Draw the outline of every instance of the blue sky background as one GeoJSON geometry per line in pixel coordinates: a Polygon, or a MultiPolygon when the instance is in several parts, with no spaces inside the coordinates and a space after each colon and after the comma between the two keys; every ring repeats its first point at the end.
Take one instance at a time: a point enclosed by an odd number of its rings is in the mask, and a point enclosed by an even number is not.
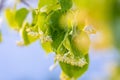
{"type": "MultiPolygon", "coordinates": [[[[39,41],[36,42],[27,47],[19,47],[16,45],[16,41],[21,39],[18,33],[9,29],[9,28],[4,17],[3,12],[0,16],[3,18],[3,22],[1,26],[2,26],[3,41],[4,42],[0,43],[0,80],[59,80],[59,75],[61,71],[60,67],[59,66],[52,71],[49,71],[49,67],[54,63],[54,54],[46,55],[41,46],[40,45],[39,41]]],[[[90,56],[90,65],[88,71],[78,80],[109,80],[108,77],[110,74],[109,69],[111,65],[115,65],[115,61],[117,57],[117,53],[118,53],[116,49],[112,48],[98,51],[95,50],[91,47],[89,52],[90,56]]]]}

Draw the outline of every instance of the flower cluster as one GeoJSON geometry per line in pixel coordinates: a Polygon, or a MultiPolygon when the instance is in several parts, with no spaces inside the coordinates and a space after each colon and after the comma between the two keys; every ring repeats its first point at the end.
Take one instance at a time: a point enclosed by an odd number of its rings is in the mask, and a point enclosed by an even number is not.
{"type": "Polygon", "coordinates": [[[37,32],[33,31],[29,28],[27,28],[26,31],[28,34],[29,35],[33,37],[38,37],[42,43],[45,42],[52,42],[52,38],[49,36],[45,36],[43,32],[41,31],[37,32]]]}
{"type": "Polygon", "coordinates": [[[38,36],[42,35],[37,32],[33,31],[29,28],[26,29],[27,34],[33,37],[40,37],[38,36]]]}
{"type": "Polygon", "coordinates": [[[57,61],[66,63],[71,65],[74,66],[82,67],[87,64],[87,62],[85,58],[76,58],[72,56],[69,56],[58,54],[55,56],[55,60],[57,61]]]}

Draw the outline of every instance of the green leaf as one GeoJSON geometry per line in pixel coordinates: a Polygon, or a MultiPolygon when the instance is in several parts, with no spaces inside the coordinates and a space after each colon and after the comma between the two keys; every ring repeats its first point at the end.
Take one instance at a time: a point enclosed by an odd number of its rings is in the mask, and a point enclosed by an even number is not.
{"type": "Polygon", "coordinates": [[[38,18],[37,24],[38,24],[39,29],[45,33],[46,29],[47,31],[48,26],[46,26],[46,25],[45,21],[46,23],[47,13],[43,12],[44,13],[39,13],[38,18]]]}
{"type": "Polygon", "coordinates": [[[39,9],[44,6],[49,6],[57,3],[57,0],[39,0],[38,5],[38,7],[39,9]]]}
{"type": "Polygon", "coordinates": [[[5,12],[6,18],[8,23],[12,29],[18,30],[18,24],[16,23],[15,16],[15,10],[12,10],[8,8],[8,9],[5,10],[5,12]]]}
{"type": "Polygon", "coordinates": [[[63,55],[69,51],[70,50],[66,49],[64,45],[62,44],[57,51],[56,54],[62,54],[63,55]]]}
{"type": "Polygon", "coordinates": [[[35,9],[37,10],[33,10],[32,13],[32,26],[36,25],[36,24],[38,20],[38,14],[36,12],[39,10],[35,9]]]}
{"type": "Polygon", "coordinates": [[[63,13],[59,10],[58,10],[53,12],[49,15],[48,20],[49,32],[51,37],[53,41],[52,44],[52,48],[53,46],[54,51],[57,51],[58,48],[64,39],[67,32],[68,31],[63,28],[62,29],[59,23],[59,21],[63,13]]]}
{"type": "Polygon", "coordinates": [[[5,13],[7,20],[8,23],[12,29],[19,30],[22,26],[23,22],[27,16],[28,12],[29,12],[26,8],[22,8],[18,10],[17,11],[13,9],[13,10],[8,8],[8,9],[5,10],[5,13]]]}
{"type": "Polygon", "coordinates": [[[54,50],[54,51],[58,51],[57,50],[62,43],[65,37],[66,33],[67,32],[60,30],[62,31],[56,31],[58,32],[54,31],[52,34],[52,38],[53,42],[52,41],[52,46],[54,50]]]}
{"type": "Polygon", "coordinates": [[[73,3],[72,0],[58,0],[61,6],[62,11],[66,11],[70,9],[71,8],[73,3]]]}
{"type": "Polygon", "coordinates": [[[59,30],[61,28],[60,25],[60,20],[63,14],[61,10],[55,10],[57,11],[53,11],[48,17],[48,22],[49,26],[53,29],[51,30],[59,30]]]}
{"type": "Polygon", "coordinates": [[[26,8],[22,8],[18,10],[17,10],[15,15],[15,19],[19,27],[20,28],[21,28],[23,23],[29,12],[26,8]]]}
{"type": "Polygon", "coordinates": [[[34,42],[38,39],[39,39],[39,36],[29,35],[29,33],[25,30],[30,27],[28,23],[26,23],[21,30],[21,34],[24,42],[24,45],[28,45],[34,42]]]}
{"type": "Polygon", "coordinates": [[[71,78],[75,78],[76,79],[81,76],[87,71],[89,65],[89,60],[88,53],[85,57],[85,58],[88,63],[88,64],[84,65],[86,66],[81,67],[73,66],[69,64],[61,62],[60,61],[60,65],[62,69],[62,70],[65,74],[71,78]]]}
{"type": "Polygon", "coordinates": [[[46,53],[50,53],[53,52],[52,49],[51,42],[43,42],[42,45],[43,50],[44,49],[46,53]]]}

